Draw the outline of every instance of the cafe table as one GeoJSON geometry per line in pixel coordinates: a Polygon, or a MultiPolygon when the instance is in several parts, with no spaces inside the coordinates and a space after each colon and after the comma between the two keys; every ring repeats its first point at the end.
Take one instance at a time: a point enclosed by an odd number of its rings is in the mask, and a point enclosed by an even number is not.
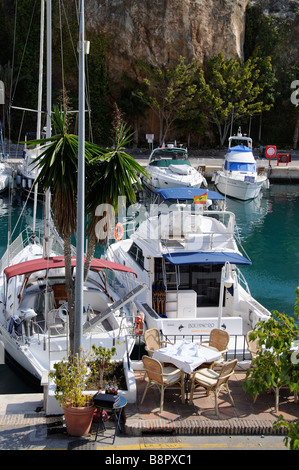
{"type": "Polygon", "coordinates": [[[188,386],[190,375],[197,368],[204,363],[211,363],[222,358],[220,352],[187,340],[183,340],[181,341],[177,341],[174,345],[170,345],[159,349],[154,352],[152,357],[163,363],[170,363],[172,364],[185,373],[186,381],[185,379],[186,389],[186,401],[188,401],[188,386]]]}

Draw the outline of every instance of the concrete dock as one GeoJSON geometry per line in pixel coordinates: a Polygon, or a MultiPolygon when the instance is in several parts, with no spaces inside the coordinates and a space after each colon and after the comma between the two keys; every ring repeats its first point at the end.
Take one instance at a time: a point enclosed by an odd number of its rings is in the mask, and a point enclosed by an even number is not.
{"type": "MultiPolygon", "coordinates": [[[[278,162],[277,157],[270,160],[270,166],[269,163],[269,159],[259,157],[259,152],[257,149],[253,151],[256,160],[258,171],[267,173],[270,183],[279,183],[283,184],[290,183],[296,184],[299,183],[299,151],[297,150],[278,151],[277,153],[288,153],[292,155],[292,160],[287,163],[278,162]]],[[[193,151],[189,153],[192,166],[201,171],[207,180],[209,182],[215,171],[221,169],[224,162],[224,157],[225,151],[193,151]]],[[[146,152],[144,149],[139,151],[127,150],[127,151],[141,166],[145,167],[147,164],[149,156],[149,152],[146,152]]],[[[15,155],[11,158],[7,158],[7,162],[16,170],[18,165],[24,161],[19,155],[15,155]]]]}
{"type": "MultiPolygon", "coordinates": [[[[295,184],[299,183],[299,151],[288,151],[292,156],[292,160],[287,163],[282,163],[277,161],[277,158],[271,159],[270,164],[268,159],[262,158],[255,154],[258,171],[267,174],[271,184],[274,183],[289,184],[287,183],[295,184]]],[[[189,157],[192,166],[202,172],[206,179],[210,181],[214,172],[222,168],[224,161],[224,156],[214,156],[207,154],[197,156],[193,155],[189,157]]],[[[141,166],[146,166],[148,161],[148,156],[132,155],[141,166]]]]}
{"type": "Polygon", "coordinates": [[[238,367],[230,380],[229,385],[235,406],[233,408],[225,392],[219,394],[219,418],[215,413],[215,402],[212,392],[207,398],[204,389],[199,389],[194,396],[194,405],[181,404],[180,390],[167,389],[165,393],[164,411],[160,414],[160,392],[156,388],[147,394],[141,406],[140,402],[147,383],[143,371],[135,371],[137,390],[137,402],[126,406],[124,419],[122,425],[122,433],[117,436],[114,446],[111,446],[111,437],[114,431],[115,422],[108,419],[106,431],[95,441],[96,422],[93,424],[89,435],[81,438],[69,436],[66,431],[63,416],[46,416],[43,407],[43,394],[0,395],[0,449],[23,449],[112,450],[120,447],[124,450],[140,449],[140,443],[148,436],[156,436],[156,446],[152,445],[149,449],[161,449],[166,437],[171,437],[172,446],[163,449],[179,450],[174,444],[192,437],[195,446],[201,442],[203,437],[225,436],[229,437],[240,436],[255,436],[279,439],[281,448],[285,447],[283,443],[285,428],[275,429],[274,423],[280,414],[287,420],[299,420],[299,404],[292,393],[285,389],[280,391],[279,413],[275,412],[275,395],[271,392],[260,394],[254,404],[252,396],[245,393],[242,387],[246,372],[242,367],[238,367]],[[139,447],[135,447],[137,441],[139,447]]]}

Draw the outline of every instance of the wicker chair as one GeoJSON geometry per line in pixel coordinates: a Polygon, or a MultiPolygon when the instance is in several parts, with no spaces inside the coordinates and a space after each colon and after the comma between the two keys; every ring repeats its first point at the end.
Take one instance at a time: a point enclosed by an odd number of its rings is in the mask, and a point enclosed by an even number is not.
{"type": "Polygon", "coordinates": [[[154,328],[145,331],[144,336],[145,345],[145,349],[150,357],[152,357],[153,353],[157,350],[161,348],[163,344],[174,344],[168,341],[162,341],[158,329],[154,328]]]}
{"type": "Polygon", "coordinates": [[[207,397],[211,391],[213,391],[215,396],[215,411],[218,418],[218,395],[221,389],[225,388],[229,396],[231,402],[234,407],[235,405],[228,386],[228,381],[233,373],[238,361],[235,359],[224,365],[219,373],[215,371],[208,368],[202,369],[194,373],[191,382],[190,400],[190,404],[193,404],[193,397],[195,388],[200,387],[204,387],[207,391],[207,397]]]}
{"type": "Polygon", "coordinates": [[[250,334],[254,331],[252,330],[246,333],[246,341],[248,350],[251,356],[251,359],[254,359],[262,349],[259,345],[258,347],[258,339],[252,340],[249,339],[250,334]]]}
{"type": "Polygon", "coordinates": [[[229,335],[226,331],[219,329],[213,329],[210,333],[209,341],[201,343],[201,345],[220,352],[222,355],[221,359],[218,360],[208,365],[206,363],[202,365],[203,368],[208,366],[211,370],[212,369],[217,365],[223,365],[224,359],[224,354],[228,351],[227,347],[230,339],[229,335]]]}
{"type": "Polygon", "coordinates": [[[180,383],[182,404],[185,402],[184,393],[184,372],[178,369],[173,366],[164,366],[157,360],[148,356],[143,356],[142,359],[148,378],[148,382],[142,398],[141,403],[142,404],[149,388],[156,386],[160,389],[161,396],[160,403],[160,411],[162,414],[164,403],[164,393],[165,389],[176,384],[180,383]]]}

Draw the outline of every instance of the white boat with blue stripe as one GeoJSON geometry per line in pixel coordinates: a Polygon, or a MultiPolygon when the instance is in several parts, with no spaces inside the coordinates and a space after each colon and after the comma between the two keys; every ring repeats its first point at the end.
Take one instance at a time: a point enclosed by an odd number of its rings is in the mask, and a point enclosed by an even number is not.
{"type": "Polygon", "coordinates": [[[261,189],[269,187],[269,181],[267,175],[258,173],[256,162],[252,152],[252,138],[242,135],[240,128],[237,135],[229,137],[229,146],[225,158],[224,164],[222,169],[215,172],[212,178],[216,188],[220,193],[226,196],[241,200],[248,200],[256,198],[260,193],[261,189]]]}

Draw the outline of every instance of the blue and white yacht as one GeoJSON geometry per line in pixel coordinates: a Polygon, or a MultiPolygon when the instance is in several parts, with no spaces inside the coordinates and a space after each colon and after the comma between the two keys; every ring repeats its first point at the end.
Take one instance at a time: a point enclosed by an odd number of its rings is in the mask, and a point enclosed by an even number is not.
{"type": "Polygon", "coordinates": [[[225,158],[224,164],[222,169],[215,172],[212,178],[216,188],[221,194],[241,200],[249,200],[257,197],[260,193],[261,189],[269,187],[269,181],[266,174],[260,174],[257,170],[256,161],[252,152],[252,138],[242,135],[240,128],[237,135],[229,137],[229,146],[225,158]]]}

